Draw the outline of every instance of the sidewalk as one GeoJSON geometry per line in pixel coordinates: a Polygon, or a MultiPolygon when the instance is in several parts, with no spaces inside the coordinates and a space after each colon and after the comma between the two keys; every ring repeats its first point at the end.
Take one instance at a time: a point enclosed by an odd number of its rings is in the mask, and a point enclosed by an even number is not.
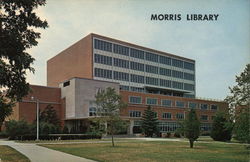
{"type": "Polygon", "coordinates": [[[93,162],[95,161],[76,156],[61,152],[50,149],[43,147],[39,146],[35,144],[17,143],[13,141],[6,141],[0,140],[0,145],[7,145],[15,149],[26,156],[32,161],[30,162],[93,162]]]}

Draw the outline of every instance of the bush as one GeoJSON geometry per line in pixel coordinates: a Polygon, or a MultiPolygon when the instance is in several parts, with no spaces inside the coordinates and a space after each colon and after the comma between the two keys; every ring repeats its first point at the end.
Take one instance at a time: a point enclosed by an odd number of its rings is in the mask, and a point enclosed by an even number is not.
{"type": "Polygon", "coordinates": [[[174,135],[174,137],[179,138],[181,138],[181,134],[179,132],[175,132],[174,135]]]}
{"type": "Polygon", "coordinates": [[[6,122],[6,132],[10,139],[14,139],[17,136],[22,136],[26,134],[30,133],[31,128],[29,124],[26,121],[22,120],[18,121],[13,120],[6,122]]]}
{"type": "Polygon", "coordinates": [[[63,128],[63,132],[64,134],[68,134],[69,132],[69,130],[67,126],[64,126],[63,128]]]}
{"type": "Polygon", "coordinates": [[[0,139],[3,138],[7,138],[8,136],[8,135],[5,131],[1,131],[3,132],[0,132],[0,139]]]}

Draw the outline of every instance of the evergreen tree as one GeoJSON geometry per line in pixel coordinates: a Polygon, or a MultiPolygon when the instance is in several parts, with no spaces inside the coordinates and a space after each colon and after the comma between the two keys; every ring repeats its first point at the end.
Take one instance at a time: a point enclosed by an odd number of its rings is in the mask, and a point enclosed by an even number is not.
{"type": "Polygon", "coordinates": [[[55,125],[55,126],[59,126],[60,125],[60,121],[57,115],[57,113],[55,109],[54,109],[52,105],[47,105],[47,106],[41,113],[39,117],[39,121],[42,122],[44,122],[55,125]]]}
{"type": "Polygon", "coordinates": [[[152,137],[154,133],[157,134],[158,132],[158,123],[157,119],[156,114],[151,108],[151,106],[148,106],[146,110],[145,110],[143,115],[142,118],[142,127],[143,133],[144,133],[146,137],[152,137]]]}
{"type": "Polygon", "coordinates": [[[216,141],[230,141],[232,136],[232,130],[233,126],[231,120],[230,122],[229,116],[228,116],[223,112],[218,112],[215,117],[213,121],[211,133],[211,138],[212,138],[216,141]]]}
{"type": "Polygon", "coordinates": [[[185,137],[189,139],[190,144],[190,148],[193,148],[193,144],[195,140],[199,138],[200,130],[200,123],[197,116],[196,111],[193,109],[192,108],[187,116],[188,117],[184,120],[183,127],[185,137]]]}

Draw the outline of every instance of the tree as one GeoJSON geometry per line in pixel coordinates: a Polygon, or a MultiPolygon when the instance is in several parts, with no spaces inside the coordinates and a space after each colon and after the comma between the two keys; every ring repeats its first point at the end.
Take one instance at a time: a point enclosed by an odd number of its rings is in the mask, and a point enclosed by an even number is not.
{"type": "Polygon", "coordinates": [[[14,139],[17,136],[22,136],[28,134],[29,134],[31,129],[29,125],[26,121],[22,120],[19,121],[11,120],[7,122],[6,123],[6,132],[10,138],[10,139],[14,139]]]}
{"type": "Polygon", "coordinates": [[[200,123],[197,116],[196,111],[193,109],[192,108],[189,112],[189,113],[183,123],[183,128],[185,137],[189,139],[190,144],[190,148],[193,148],[193,144],[195,140],[199,138],[200,130],[200,123]]]}
{"type": "Polygon", "coordinates": [[[8,117],[10,114],[11,116],[12,110],[13,103],[12,102],[8,102],[6,98],[4,96],[0,96],[0,131],[1,133],[1,128],[6,117],[8,117]]]}
{"type": "Polygon", "coordinates": [[[57,115],[57,113],[55,109],[54,109],[52,105],[48,104],[50,105],[47,105],[45,109],[40,113],[39,117],[39,121],[42,122],[46,122],[50,124],[52,124],[56,126],[60,126],[60,121],[57,115]]]}
{"type": "Polygon", "coordinates": [[[243,142],[250,142],[250,118],[249,120],[250,112],[250,64],[247,64],[245,69],[244,70],[240,75],[241,76],[236,76],[236,79],[237,85],[232,87],[233,88],[229,87],[231,94],[232,95],[227,96],[225,100],[226,101],[228,102],[231,110],[234,113],[233,120],[235,120],[235,125],[233,131],[235,134],[235,138],[243,142]]]}
{"type": "MultiPolygon", "coordinates": [[[[26,72],[29,71],[34,73],[34,68],[31,67],[35,59],[26,51],[30,48],[37,45],[38,43],[36,39],[40,38],[40,33],[34,31],[34,28],[44,28],[48,27],[47,21],[42,21],[36,14],[34,10],[40,6],[45,5],[45,0],[0,0],[0,14],[1,15],[0,22],[0,85],[0,96],[4,96],[9,99],[6,105],[1,104],[0,111],[2,111],[0,118],[6,117],[10,114],[4,113],[3,107],[11,109],[12,108],[7,106],[11,104],[17,100],[19,101],[24,96],[28,94],[29,90],[29,85],[26,80],[26,72]]],[[[9,110],[5,112],[12,111],[9,110]]]]}
{"type": "Polygon", "coordinates": [[[146,137],[153,137],[154,132],[155,133],[158,133],[158,123],[157,119],[156,114],[151,108],[151,106],[148,106],[146,110],[145,110],[143,115],[142,118],[142,130],[146,137]]]}
{"type": "Polygon", "coordinates": [[[97,115],[100,116],[107,125],[108,131],[111,134],[112,138],[112,145],[114,148],[114,138],[113,136],[114,134],[117,130],[117,124],[121,119],[119,115],[119,113],[121,109],[126,107],[128,105],[122,101],[121,97],[116,91],[114,88],[109,87],[105,90],[103,90],[99,91],[95,97],[96,97],[97,111],[97,115]]]}
{"type": "Polygon", "coordinates": [[[213,121],[211,133],[211,138],[216,141],[230,141],[232,136],[232,131],[233,125],[229,118],[229,117],[230,116],[223,112],[217,112],[213,121]]]}

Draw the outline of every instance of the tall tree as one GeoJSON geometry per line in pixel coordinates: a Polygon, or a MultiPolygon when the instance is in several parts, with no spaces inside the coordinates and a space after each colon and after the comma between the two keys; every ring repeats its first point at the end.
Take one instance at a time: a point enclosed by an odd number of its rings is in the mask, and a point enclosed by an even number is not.
{"type": "Polygon", "coordinates": [[[45,109],[40,113],[39,120],[40,122],[44,122],[55,125],[56,126],[60,126],[60,121],[57,115],[57,113],[53,106],[49,104],[50,105],[47,105],[45,109]]]}
{"type": "Polygon", "coordinates": [[[143,115],[142,118],[142,130],[146,137],[152,137],[153,135],[158,133],[158,123],[156,113],[152,110],[151,106],[148,106],[146,110],[145,110],[143,115]]]}
{"type": "Polygon", "coordinates": [[[250,142],[250,94],[250,64],[247,64],[245,69],[244,70],[240,75],[241,76],[236,76],[236,83],[238,84],[232,87],[229,87],[231,94],[232,95],[227,96],[225,100],[229,103],[231,109],[234,115],[233,118],[235,120],[235,124],[233,132],[235,133],[235,138],[243,142],[250,142]]]}
{"type": "Polygon", "coordinates": [[[183,128],[185,137],[189,139],[190,144],[190,148],[193,148],[193,144],[195,140],[199,138],[200,130],[200,123],[197,116],[196,111],[193,109],[192,108],[189,112],[189,113],[183,123],[183,128]]]}
{"type": "MultiPolygon", "coordinates": [[[[29,85],[26,80],[26,71],[34,72],[34,68],[31,67],[35,59],[26,51],[30,48],[37,45],[38,43],[36,39],[40,38],[40,33],[34,31],[34,28],[44,28],[48,27],[47,21],[42,21],[36,14],[34,10],[40,6],[45,5],[45,0],[0,0],[0,65],[0,96],[4,96],[9,98],[5,105],[0,106],[1,116],[0,118],[6,117],[8,113],[4,113],[4,107],[7,107],[17,100],[19,100],[24,96],[28,94],[29,89],[29,85]]],[[[11,109],[11,107],[8,108],[11,109]]]]}
{"type": "Polygon", "coordinates": [[[9,117],[7,116],[11,115],[12,111],[12,106],[14,105],[10,102],[8,102],[4,96],[0,96],[0,131],[1,133],[1,129],[4,121],[6,117],[9,117]]]}
{"type": "Polygon", "coordinates": [[[229,115],[228,115],[224,112],[218,112],[217,114],[216,112],[215,118],[213,120],[212,128],[211,133],[211,137],[216,141],[230,141],[232,136],[232,131],[233,125],[231,120],[230,119],[229,115]]]}
{"type": "Polygon", "coordinates": [[[121,109],[126,107],[128,105],[122,101],[121,97],[116,91],[114,88],[109,87],[105,90],[103,90],[99,91],[95,97],[96,97],[97,111],[97,116],[101,117],[106,124],[107,124],[107,128],[112,137],[112,145],[114,148],[114,138],[113,136],[117,129],[117,123],[121,123],[119,122],[121,119],[119,113],[121,109]]]}

